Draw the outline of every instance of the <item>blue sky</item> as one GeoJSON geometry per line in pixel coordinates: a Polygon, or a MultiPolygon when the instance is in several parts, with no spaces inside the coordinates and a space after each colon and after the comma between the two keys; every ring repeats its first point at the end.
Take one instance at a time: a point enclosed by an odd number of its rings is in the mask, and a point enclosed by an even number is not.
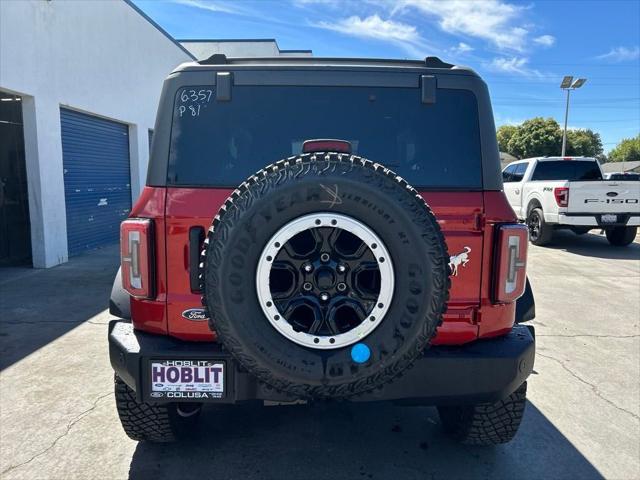
{"type": "Polygon", "coordinates": [[[312,49],[315,56],[414,58],[436,55],[446,61],[471,66],[483,76],[490,88],[497,125],[514,124],[535,116],[554,117],[561,125],[564,117],[564,93],[558,88],[563,75],[586,77],[588,83],[572,94],[569,127],[590,128],[601,134],[606,152],[622,138],[636,136],[640,130],[640,0],[602,1],[552,1],[510,2],[498,0],[241,0],[133,0],[141,9],[176,38],[276,38],[281,49],[312,49]]]}

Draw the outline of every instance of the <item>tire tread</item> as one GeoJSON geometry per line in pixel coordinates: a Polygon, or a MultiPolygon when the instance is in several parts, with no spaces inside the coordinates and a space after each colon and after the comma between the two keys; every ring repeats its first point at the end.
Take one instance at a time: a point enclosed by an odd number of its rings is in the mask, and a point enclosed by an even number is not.
{"type": "Polygon", "coordinates": [[[148,441],[162,443],[175,441],[177,437],[170,405],[159,405],[155,406],[137,401],[135,397],[135,392],[116,375],[114,381],[114,391],[117,410],[124,432],[132,439],[138,441],[148,441]]]}
{"type": "Polygon", "coordinates": [[[527,386],[526,381],[514,392],[506,398],[495,403],[485,403],[469,406],[437,407],[446,431],[461,443],[469,445],[496,445],[506,443],[512,440],[516,434],[523,418],[526,404],[526,392],[527,386]]]}

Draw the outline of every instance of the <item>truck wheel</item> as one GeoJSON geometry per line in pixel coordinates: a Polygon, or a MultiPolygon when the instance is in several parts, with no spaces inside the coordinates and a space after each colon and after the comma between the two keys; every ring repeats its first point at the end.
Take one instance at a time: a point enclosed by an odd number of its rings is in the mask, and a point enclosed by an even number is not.
{"type": "Polygon", "coordinates": [[[637,226],[626,227],[615,227],[610,229],[606,229],[605,231],[607,239],[611,245],[616,246],[627,246],[633,242],[637,234],[637,226]]]}
{"type": "Polygon", "coordinates": [[[446,432],[456,440],[464,444],[489,446],[506,443],[512,440],[516,434],[522,420],[526,403],[526,381],[513,393],[505,399],[498,402],[464,406],[439,406],[438,410],[441,421],[446,432]]]}
{"type": "Polygon", "coordinates": [[[300,398],[344,398],[367,392],[389,383],[419,357],[432,339],[445,311],[450,283],[447,248],[436,218],[417,191],[390,170],[360,157],[335,153],[304,154],[274,163],[247,180],[229,197],[212,223],[202,258],[204,301],[210,316],[210,327],[241,365],[267,385],[300,398]]]}
{"type": "Polygon", "coordinates": [[[196,425],[196,420],[199,415],[201,406],[195,403],[154,405],[138,402],[135,396],[135,392],[119,377],[115,374],[114,381],[114,388],[117,411],[124,431],[132,439],[138,441],[147,441],[155,443],[163,443],[172,442],[184,436],[194,429],[196,425]]]}
{"type": "Polygon", "coordinates": [[[553,230],[545,221],[543,212],[541,208],[534,208],[529,213],[527,220],[527,225],[529,229],[529,236],[531,243],[538,246],[542,246],[547,244],[552,240],[553,230]]]}

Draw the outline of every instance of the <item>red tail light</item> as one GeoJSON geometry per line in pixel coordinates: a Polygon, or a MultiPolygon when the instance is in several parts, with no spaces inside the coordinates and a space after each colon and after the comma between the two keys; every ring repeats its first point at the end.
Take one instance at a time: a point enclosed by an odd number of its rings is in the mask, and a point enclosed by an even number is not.
{"type": "Polygon", "coordinates": [[[567,207],[569,200],[569,187],[557,187],[553,189],[556,202],[559,207],[567,207]]]}
{"type": "Polygon", "coordinates": [[[154,293],[153,288],[153,222],[149,219],[129,219],[121,223],[121,273],[123,288],[136,298],[152,298],[154,293]]]}
{"type": "Polygon", "coordinates": [[[526,284],[526,267],[528,243],[528,228],[521,224],[500,225],[497,230],[496,270],[494,290],[494,300],[499,303],[509,303],[518,299],[524,292],[526,284]]]}
{"type": "Polygon", "coordinates": [[[324,152],[336,152],[349,154],[352,150],[350,142],[344,140],[328,139],[316,139],[312,140],[306,140],[303,144],[302,149],[303,153],[324,152]]]}

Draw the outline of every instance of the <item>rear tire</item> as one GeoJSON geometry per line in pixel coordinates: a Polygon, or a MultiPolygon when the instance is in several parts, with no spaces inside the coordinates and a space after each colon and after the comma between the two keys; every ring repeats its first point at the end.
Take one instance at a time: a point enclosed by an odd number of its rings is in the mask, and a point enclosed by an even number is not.
{"type": "Polygon", "coordinates": [[[532,244],[539,246],[547,245],[551,241],[553,233],[552,227],[545,222],[544,214],[541,208],[532,208],[527,217],[527,225],[529,229],[529,238],[532,244]]]}
{"type": "Polygon", "coordinates": [[[114,380],[114,390],[117,409],[122,426],[126,434],[132,439],[138,441],[147,441],[155,443],[165,443],[172,442],[184,436],[195,428],[197,418],[200,412],[200,406],[196,404],[184,404],[180,406],[176,404],[152,405],[136,401],[135,393],[121,378],[115,375],[114,380]]]}
{"type": "Polygon", "coordinates": [[[506,398],[498,402],[464,406],[441,406],[437,408],[445,431],[457,441],[464,444],[486,446],[502,444],[510,441],[515,437],[523,417],[526,404],[526,390],[527,386],[526,381],[513,393],[506,398]]]}
{"type": "Polygon", "coordinates": [[[637,226],[626,227],[615,227],[611,229],[608,229],[605,231],[607,239],[611,245],[616,246],[627,246],[633,242],[637,234],[637,226]]]}

